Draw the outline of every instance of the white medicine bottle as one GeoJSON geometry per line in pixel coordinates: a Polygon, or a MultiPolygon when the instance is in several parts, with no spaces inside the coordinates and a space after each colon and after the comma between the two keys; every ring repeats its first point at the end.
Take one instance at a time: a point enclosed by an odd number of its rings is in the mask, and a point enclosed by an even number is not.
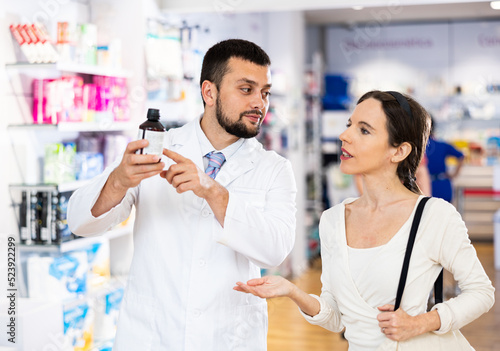
{"type": "Polygon", "coordinates": [[[149,145],[146,147],[137,151],[138,154],[154,154],[160,156],[163,154],[163,144],[165,132],[165,129],[161,122],[159,122],[160,116],[159,110],[150,108],[147,113],[147,120],[139,126],[138,139],[146,139],[149,141],[149,145]]]}

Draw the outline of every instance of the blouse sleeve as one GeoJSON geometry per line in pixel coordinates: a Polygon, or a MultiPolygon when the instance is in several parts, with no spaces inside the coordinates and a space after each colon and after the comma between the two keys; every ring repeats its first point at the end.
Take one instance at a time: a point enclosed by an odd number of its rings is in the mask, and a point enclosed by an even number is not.
{"type": "MultiPolygon", "coordinates": [[[[494,304],[494,289],[480,262],[468,236],[467,229],[459,213],[449,204],[443,201],[443,205],[448,205],[448,216],[438,216],[444,226],[444,233],[440,244],[436,241],[433,246],[438,248],[435,252],[438,257],[438,262],[451,273],[457,282],[461,292],[457,297],[434,306],[432,310],[437,309],[441,322],[441,328],[435,333],[443,334],[451,330],[459,329],[486,313],[494,304]]],[[[432,221],[437,225],[438,221],[432,221]]]]}
{"type": "Polygon", "coordinates": [[[342,331],[344,327],[341,320],[341,314],[336,302],[333,297],[330,293],[323,290],[321,296],[311,294],[309,295],[318,300],[320,304],[320,311],[317,315],[313,316],[307,315],[303,311],[299,309],[300,312],[307,321],[311,324],[320,326],[330,331],[334,332],[338,332],[342,331]]]}
{"type": "MultiPolygon", "coordinates": [[[[324,269],[321,276],[322,290],[320,297],[311,293],[311,296],[318,300],[320,304],[320,312],[314,316],[310,316],[300,311],[306,320],[311,324],[320,326],[333,332],[341,332],[344,328],[341,317],[342,316],[336,300],[331,290],[332,283],[326,271],[324,269]]],[[[332,266],[331,260],[332,256],[331,248],[326,244],[329,238],[327,233],[331,233],[332,211],[329,210],[323,213],[320,220],[319,227],[321,243],[322,261],[323,268],[332,266]]]]}

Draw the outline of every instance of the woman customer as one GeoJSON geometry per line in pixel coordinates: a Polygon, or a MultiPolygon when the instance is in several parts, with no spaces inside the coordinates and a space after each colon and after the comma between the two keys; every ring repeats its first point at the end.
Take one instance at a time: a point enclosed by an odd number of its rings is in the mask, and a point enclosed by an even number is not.
{"type": "Polygon", "coordinates": [[[376,350],[388,338],[399,342],[430,331],[440,334],[463,327],[489,310],[494,303],[494,289],[478,259],[460,215],[452,205],[442,199],[431,198],[424,209],[410,262],[408,275],[400,308],[394,311],[395,298],[412,221],[417,205],[423,197],[415,181],[415,173],[424,153],[429,134],[430,120],[428,113],[413,99],[396,92],[371,91],[361,97],[340,138],[342,143],[341,170],[347,174],[361,174],[364,190],[360,198],[350,198],[324,212],[320,222],[322,268],[322,296],[309,295],[287,280],[278,276],[269,276],[238,283],[233,289],[266,298],[286,296],[294,301],[308,321],[335,332],[345,331],[350,351],[376,350]],[[457,298],[435,305],[430,312],[426,312],[428,296],[442,267],[452,273],[462,292],[457,298]]]}

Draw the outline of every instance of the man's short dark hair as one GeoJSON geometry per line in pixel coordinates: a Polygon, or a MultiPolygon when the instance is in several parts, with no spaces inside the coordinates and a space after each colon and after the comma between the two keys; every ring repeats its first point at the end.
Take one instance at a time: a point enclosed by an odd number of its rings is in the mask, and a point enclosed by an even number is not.
{"type": "Polygon", "coordinates": [[[246,40],[238,39],[229,39],[218,43],[211,47],[204,56],[201,73],[200,82],[200,87],[205,80],[212,82],[219,89],[223,78],[228,70],[228,62],[231,57],[239,58],[263,66],[270,66],[271,62],[269,57],[263,49],[254,43],[246,40]]]}

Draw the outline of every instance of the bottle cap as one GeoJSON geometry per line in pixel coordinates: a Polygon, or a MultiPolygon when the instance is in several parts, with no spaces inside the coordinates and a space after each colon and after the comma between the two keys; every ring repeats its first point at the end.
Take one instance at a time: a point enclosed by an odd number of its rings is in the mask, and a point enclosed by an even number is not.
{"type": "Polygon", "coordinates": [[[147,119],[149,120],[158,121],[160,118],[160,113],[158,109],[149,108],[147,114],[147,119]]]}

